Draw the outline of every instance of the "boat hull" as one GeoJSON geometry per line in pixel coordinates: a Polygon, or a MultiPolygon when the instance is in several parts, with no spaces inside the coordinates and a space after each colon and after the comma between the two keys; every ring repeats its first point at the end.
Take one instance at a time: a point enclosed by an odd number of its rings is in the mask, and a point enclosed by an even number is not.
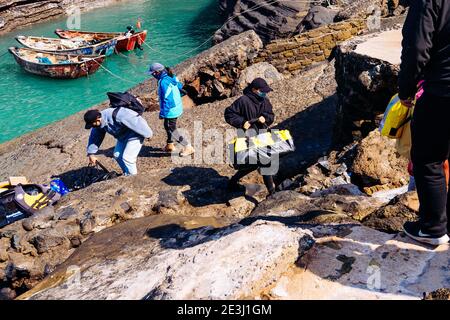
{"type": "Polygon", "coordinates": [[[147,31],[144,31],[137,33],[128,38],[124,37],[118,38],[118,42],[116,46],[116,50],[120,52],[124,52],[136,50],[135,49],[139,46],[137,45],[141,46],[145,41],[147,36],[147,31]]]}
{"type": "Polygon", "coordinates": [[[19,43],[28,48],[41,51],[55,53],[75,55],[101,55],[108,56],[112,55],[115,51],[116,46],[118,42],[116,38],[105,41],[98,44],[75,49],[55,50],[45,50],[31,46],[27,42],[22,41],[20,37],[15,38],[19,43]]]}
{"type": "Polygon", "coordinates": [[[17,55],[14,51],[14,49],[9,49],[18,64],[26,71],[32,74],[48,77],[56,79],[75,79],[86,76],[94,74],[98,70],[105,59],[105,56],[94,57],[86,61],[77,63],[63,64],[44,64],[34,63],[23,59],[17,55]]]}
{"type": "Polygon", "coordinates": [[[147,37],[147,30],[142,31],[135,34],[129,37],[125,37],[123,33],[105,33],[87,32],[72,30],[64,30],[58,29],[54,31],[59,38],[66,39],[71,39],[82,36],[88,36],[92,35],[93,37],[102,38],[107,38],[109,37],[117,39],[116,49],[118,52],[131,51],[137,48],[138,45],[142,45],[145,41],[147,37]]]}

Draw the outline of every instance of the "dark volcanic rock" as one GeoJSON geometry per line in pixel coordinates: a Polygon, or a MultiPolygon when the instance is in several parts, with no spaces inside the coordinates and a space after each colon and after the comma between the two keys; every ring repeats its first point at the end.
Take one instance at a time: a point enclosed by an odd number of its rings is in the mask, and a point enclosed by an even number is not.
{"type": "Polygon", "coordinates": [[[221,0],[221,7],[227,15],[229,20],[223,27],[216,32],[215,37],[215,42],[220,42],[232,36],[248,30],[254,30],[262,39],[265,42],[291,34],[295,32],[297,27],[309,9],[309,1],[301,1],[277,2],[262,0],[221,0]]]}
{"type": "Polygon", "coordinates": [[[65,242],[66,238],[60,234],[53,230],[45,230],[32,239],[31,242],[36,248],[38,253],[40,254],[44,253],[53,248],[61,245],[65,242]]]}
{"type": "Polygon", "coordinates": [[[413,192],[398,197],[393,200],[387,205],[381,208],[362,221],[364,225],[384,232],[393,233],[401,232],[403,229],[403,224],[408,221],[418,221],[418,215],[416,210],[418,210],[418,203],[417,194],[413,192]]]}
{"type": "Polygon", "coordinates": [[[297,28],[297,32],[299,33],[305,30],[309,30],[317,28],[323,25],[327,25],[328,24],[333,23],[335,17],[337,13],[336,10],[321,6],[312,6],[308,13],[300,24],[297,28]]]}

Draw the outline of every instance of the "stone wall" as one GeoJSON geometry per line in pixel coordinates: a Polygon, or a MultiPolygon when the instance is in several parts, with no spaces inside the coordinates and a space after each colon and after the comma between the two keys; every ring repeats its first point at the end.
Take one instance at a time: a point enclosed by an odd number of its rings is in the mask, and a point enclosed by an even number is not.
{"type": "Polygon", "coordinates": [[[281,72],[285,74],[294,73],[306,68],[315,63],[323,61],[330,58],[336,45],[363,32],[366,28],[366,24],[364,20],[358,20],[356,21],[345,21],[318,28],[301,34],[288,39],[275,40],[271,42],[260,52],[259,56],[256,60],[256,62],[266,61],[272,64],[281,72]]]}
{"type": "Polygon", "coordinates": [[[336,50],[336,80],[338,84],[338,93],[343,119],[345,119],[344,128],[340,132],[352,132],[352,136],[347,138],[351,140],[363,137],[378,126],[380,117],[384,112],[390,99],[397,91],[397,84],[401,47],[401,30],[388,31],[377,34],[358,37],[345,42],[338,46],[336,50]],[[397,33],[395,41],[388,39],[397,33]],[[364,50],[360,50],[362,45],[366,46],[364,50]],[[366,45],[372,42],[373,46],[366,45]],[[383,48],[382,51],[376,48],[383,48]]]}

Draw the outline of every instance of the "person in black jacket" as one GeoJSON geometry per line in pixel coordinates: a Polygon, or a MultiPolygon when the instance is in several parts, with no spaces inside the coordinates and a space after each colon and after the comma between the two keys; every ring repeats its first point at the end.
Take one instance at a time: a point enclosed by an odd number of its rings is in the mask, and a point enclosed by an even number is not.
{"type": "MultiPolygon", "coordinates": [[[[256,78],[244,91],[244,95],[238,99],[229,107],[225,111],[225,119],[227,123],[236,128],[246,131],[253,128],[256,135],[262,129],[266,129],[272,125],[275,117],[273,112],[273,108],[270,101],[266,95],[272,90],[264,79],[260,78],[256,78]]],[[[239,191],[244,188],[239,185],[239,180],[254,171],[260,169],[261,165],[255,165],[243,170],[239,170],[230,180],[228,187],[228,191],[239,191]]],[[[275,192],[275,185],[273,175],[263,175],[264,182],[270,195],[275,192]]]]}
{"type": "Polygon", "coordinates": [[[414,172],[420,204],[419,217],[419,222],[409,222],[404,225],[404,231],[410,237],[420,242],[435,245],[439,245],[449,241],[449,229],[448,220],[450,216],[450,195],[447,191],[447,186],[443,165],[450,153],[450,0],[411,0],[408,14],[403,29],[403,45],[401,68],[399,75],[399,97],[404,105],[412,108],[418,80],[424,79],[424,93],[416,102],[412,125],[412,144],[411,157],[414,164],[414,172]]]}

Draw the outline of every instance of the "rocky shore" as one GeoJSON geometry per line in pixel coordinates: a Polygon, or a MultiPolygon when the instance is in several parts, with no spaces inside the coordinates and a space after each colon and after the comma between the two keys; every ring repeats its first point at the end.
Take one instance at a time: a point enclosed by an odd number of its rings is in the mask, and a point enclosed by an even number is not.
{"type": "Polygon", "coordinates": [[[365,19],[374,14],[383,18],[403,15],[405,11],[406,1],[400,0],[389,1],[385,0],[330,0],[290,1],[286,2],[280,1],[250,0],[219,0],[221,12],[229,19],[215,34],[215,41],[220,42],[232,36],[248,30],[253,30],[260,36],[264,43],[277,39],[286,38],[339,21],[365,19]]]}
{"type": "MultiPolygon", "coordinates": [[[[400,233],[403,222],[417,220],[418,202],[416,192],[406,192],[409,178],[406,168],[407,160],[397,155],[393,142],[380,136],[376,128],[379,117],[395,88],[400,50],[399,29],[370,33],[363,29],[359,36],[337,40],[332,55],[293,72],[282,72],[268,60],[261,61],[262,54],[269,49],[255,31],[248,31],[232,37],[177,66],[176,73],[186,85],[193,105],[181,119],[180,125],[193,135],[197,120],[204,130],[216,128],[222,135],[229,128],[223,120],[223,110],[239,97],[246,82],[256,76],[265,76],[275,91],[269,94],[276,116],[275,127],[290,129],[296,143],[297,151],[282,159],[279,177],[286,189],[267,199],[261,178],[255,173],[244,179],[246,192],[230,194],[225,191],[228,178],[235,172],[225,163],[205,163],[207,151],[197,153],[190,163],[176,163],[164,152],[165,134],[156,111],[155,81],[151,79],[131,90],[143,99],[149,110],[144,116],[155,131],[154,139],[146,143],[139,159],[140,176],[105,181],[71,193],[55,206],[35,216],[0,229],[0,297],[4,299],[193,299],[422,299],[427,292],[427,299],[446,298],[448,291],[438,289],[450,286],[450,274],[447,267],[450,256],[449,247],[427,248],[407,239],[400,233]],[[381,42],[385,50],[381,53],[372,49],[381,42]]],[[[85,147],[88,134],[82,127],[82,112],[64,120],[0,146],[0,178],[24,175],[34,182],[42,183],[59,176],[71,187],[84,173],[86,162],[85,147]]],[[[118,167],[112,158],[113,139],[109,137],[103,143],[100,161],[118,172],[118,167]]],[[[193,145],[199,150],[208,146],[209,141],[200,141],[193,145]]]]}
{"type": "Polygon", "coordinates": [[[17,0],[0,0],[0,35],[38,22],[41,22],[67,15],[68,10],[73,7],[77,7],[83,12],[97,8],[103,7],[115,3],[127,0],[33,0],[29,1],[17,0]]]}

